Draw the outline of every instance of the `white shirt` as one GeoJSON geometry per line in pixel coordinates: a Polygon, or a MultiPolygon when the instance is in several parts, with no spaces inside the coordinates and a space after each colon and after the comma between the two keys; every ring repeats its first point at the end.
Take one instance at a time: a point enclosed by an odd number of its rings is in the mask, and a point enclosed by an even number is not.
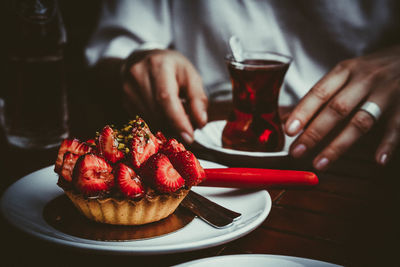
{"type": "Polygon", "coordinates": [[[361,0],[264,0],[158,0],[124,0],[116,1],[106,0],[103,5],[100,22],[86,50],[86,57],[89,65],[94,65],[99,59],[109,57],[125,58],[136,49],[172,48],[182,53],[193,63],[202,77],[207,95],[212,98],[231,97],[229,79],[224,60],[224,56],[228,53],[227,40],[234,34],[240,38],[245,49],[273,51],[292,56],[293,61],[285,78],[285,83],[280,95],[280,105],[290,105],[296,103],[318,80],[340,61],[365,54],[400,42],[400,3],[396,0],[365,1],[361,0]]]}

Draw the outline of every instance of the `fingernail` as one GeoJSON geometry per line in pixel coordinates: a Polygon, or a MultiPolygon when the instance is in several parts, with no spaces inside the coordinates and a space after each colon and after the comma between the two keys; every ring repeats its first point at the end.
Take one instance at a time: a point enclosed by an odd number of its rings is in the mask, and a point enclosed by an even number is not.
{"type": "Polygon", "coordinates": [[[322,158],[315,164],[315,168],[319,170],[321,170],[325,168],[329,163],[329,162],[328,158],[324,158],[326,157],[322,158]]]}
{"type": "Polygon", "coordinates": [[[291,155],[294,157],[299,157],[303,155],[307,148],[306,147],[304,144],[299,144],[292,150],[291,155]]]}
{"type": "Polygon", "coordinates": [[[193,141],[193,137],[186,132],[182,132],[181,135],[181,136],[186,143],[191,144],[193,141]]]}
{"type": "Polygon", "coordinates": [[[289,125],[287,130],[289,134],[296,134],[300,129],[300,127],[301,125],[299,120],[296,119],[292,121],[289,125]]]}
{"type": "Polygon", "coordinates": [[[381,155],[379,162],[381,165],[385,165],[387,163],[388,155],[385,153],[381,155]]]}
{"type": "Polygon", "coordinates": [[[206,111],[204,111],[203,113],[202,111],[201,118],[201,122],[204,124],[206,124],[208,119],[208,115],[206,111]]]}

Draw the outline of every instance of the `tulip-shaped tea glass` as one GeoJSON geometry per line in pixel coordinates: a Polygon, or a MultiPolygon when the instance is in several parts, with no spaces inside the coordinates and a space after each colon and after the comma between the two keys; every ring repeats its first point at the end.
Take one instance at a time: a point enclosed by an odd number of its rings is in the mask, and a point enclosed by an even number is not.
{"type": "Polygon", "coordinates": [[[270,52],[259,52],[245,51],[243,54],[243,60],[238,61],[231,55],[226,56],[226,62],[229,72],[233,89],[233,109],[223,130],[222,137],[222,141],[223,147],[233,149],[245,151],[277,152],[283,149],[285,139],[278,110],[278,99],[281,86],[292,59],[288,56],[270,52]]]}

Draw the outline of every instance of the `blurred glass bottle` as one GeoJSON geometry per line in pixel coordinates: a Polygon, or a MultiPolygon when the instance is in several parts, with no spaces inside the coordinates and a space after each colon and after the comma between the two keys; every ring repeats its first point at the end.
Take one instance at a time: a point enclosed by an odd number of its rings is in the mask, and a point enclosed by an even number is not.
{"type": "Polygon", "coordinates": [[[57,0],[12,0],[9,4],[11,13],[8,37],[7,70],[7,82],[5,90],[2,123],[7,140],[10,144],[21,148],[34,149],[50,148],[59,145],[62,140],[68,136],[68,114],[66,94],[66,82],[64,64],[64,49],[66,42],[66,33],[59,8],[57,0]]]}

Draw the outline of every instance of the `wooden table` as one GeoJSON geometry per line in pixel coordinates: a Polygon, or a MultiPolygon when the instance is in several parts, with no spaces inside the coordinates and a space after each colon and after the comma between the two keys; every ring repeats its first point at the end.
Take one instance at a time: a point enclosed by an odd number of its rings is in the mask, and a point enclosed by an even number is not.
{"type": "MultiPolygon", "coordinates": [[[[249,234],[237,240],[219,246],[196,251],[168,255],[142,256],[129,255],[121,256],[88,253],[42,241],[17,230],[2,219],[0,227],[3,246],[1,257],[2,266],[24,266],[35,264],[46,266],[52,264],[56,266],[80,266],[91,263],[95,266],[167,266],[205,257],[235,254],[276,254],[310,258],[350,266],[383,266],[396,263],[399,233],[398,228],[399,197],[398,188],[400,176],[398,174],[400,159],[398,154],[388,167],[382,168],[374,164],[371,159],[377,134],[373,131],[325,173],[317,173],[321,182],[313,188],[276,188],[268,190],[273,202],[272,210],[266,220],[256,229],[249,234]]],[[[0,164],[1,172],[1,192],[19,178],[33,171],[52,164],[56,156],[56,150],[40,151],[27,151],[12,149],[5,144],[4,137],[1,136],[0,164]]],[[[216,161],[230,166],[275,167],[252,161],[236,161],[213,153],[196,146],[191,149],[201,158],[216,161]]],[[[310,159],[295,161],[289,158],[277,167],[288,169],[311,170],[310,159]]]]}

